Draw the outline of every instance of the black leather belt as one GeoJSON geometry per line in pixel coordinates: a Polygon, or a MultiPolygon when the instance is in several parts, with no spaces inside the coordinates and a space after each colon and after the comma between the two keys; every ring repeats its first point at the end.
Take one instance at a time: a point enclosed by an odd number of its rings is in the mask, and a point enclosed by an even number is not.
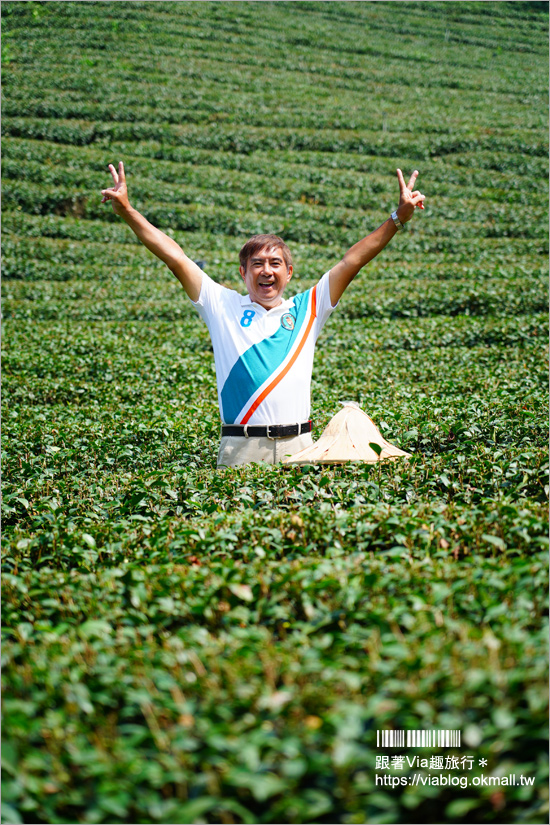
{"type": "Polygon", "coordinates": [[[310,421],[300,424],[259,426],[239,425],[222,425],[222,436],[261,437],[266,437],[272,439],[289,437],[311,432],[312,428],[312,421],[310,421]]]}

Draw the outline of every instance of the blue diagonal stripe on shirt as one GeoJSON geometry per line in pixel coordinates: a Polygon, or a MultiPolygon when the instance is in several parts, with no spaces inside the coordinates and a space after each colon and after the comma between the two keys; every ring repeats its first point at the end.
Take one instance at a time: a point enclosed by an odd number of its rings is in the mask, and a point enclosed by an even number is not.
{"type": "Polygon", "coordinates": [[[294,314],[296,318],[294,329],[290,331],[280,326],[274,334],[246,350],[234,364],[225,382],[221,392],[222,412],[223,421],[228,424],[235,424],[235,419],[246,403],[283,362],[292,348],[306,319],[310,290],[294,297],[294,314]]]}

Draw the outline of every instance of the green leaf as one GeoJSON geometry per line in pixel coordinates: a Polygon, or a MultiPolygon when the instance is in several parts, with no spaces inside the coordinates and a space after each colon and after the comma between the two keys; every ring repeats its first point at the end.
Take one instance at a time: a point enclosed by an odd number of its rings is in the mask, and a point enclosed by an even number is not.
{"type": "Polygon", "coordinates": [[[1,815],[1,822],[7,825],[20,825],[24,821],[21,816],[18,810],[10,803],[2,802],[1,815]]]}
{"type": "Polygon", "coordinates": [[[1,747],[1,759],[2,769],[5,770],[13,776],[16,776],[18,767],[17,749],[14,743],[12,742],[2,740],[1,747]]]}
{"type": "Polygon", "coordinates": [[[465,817],[468,813],[476,808],[480,806],[480,800],[471,798],[463,798],[461,799],[455,799],[446,806],[445,810],[445,814],[449,822],[455,822],[465,817]]]}
{"type": "Polygon", "coordinates": [[[95,637],[100,638],[111,634],[113,630],[109,622],[105,620],[95,620],[91,619],[81,624],[78,631],[80,636],[87,639],[95,637]]]}
{"type": "Polygon", "coordinates": [[[240,599],[247,602],[253,602],[253,594],[250,585],[244,584],[229,584],[229,588],[232,593],[240,599]]]}
{"type": "Polygon", "coordinates": [[[495,546],[501,550],[506,550],[506,545],[504,541],[500,538],[496,536],[487,534],[483,534],[482,537],[483,540],[495,546]]]}

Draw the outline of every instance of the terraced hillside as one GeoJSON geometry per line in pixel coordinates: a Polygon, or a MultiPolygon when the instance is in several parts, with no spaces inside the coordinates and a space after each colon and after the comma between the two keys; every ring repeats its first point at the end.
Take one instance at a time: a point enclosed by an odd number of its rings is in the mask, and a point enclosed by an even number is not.
{"type": "Polygon", "coordinates": [[[8,823],[337,823],[547,822],[547,509],[548,3],[534,2],[16,2],[2,3],[3,454],[4,820],[8,823]],[[356,400],[377,422],[386,438],[414,454],[409,461],[370,466],[214,469],[220,425],[209,334],[170,272],[147,252],[99,194],[111,181],[106,164],[124,160],[132,203],[171,236],[218,282],[240,289],[238,250],[254,232],[278,232],[290,243],[295,259],[294,290],[308,288],[397,205],[396,169],[417,170],[427,206],[355,280],[321,334],[314,365],[312,404],[316,438],[344,399],[356,400]],[[380,730],[460,730],[461,747],[379,747],[380,730]]]}

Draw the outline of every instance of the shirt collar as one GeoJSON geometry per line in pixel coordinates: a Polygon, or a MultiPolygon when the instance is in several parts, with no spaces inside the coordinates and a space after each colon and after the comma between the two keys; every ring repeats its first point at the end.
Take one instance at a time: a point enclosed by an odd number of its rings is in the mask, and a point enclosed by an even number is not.
{"type": "Polygon", "coordinates": [[[293,298],[283,300],[280,305],[269,310],[257,303],[253,302],[248,294],[245,295],[241,295],[241,306],[252,306],[256,307],[264,312],[268,312],[281,311],[286,309],[293,304],[293,298]]]}

